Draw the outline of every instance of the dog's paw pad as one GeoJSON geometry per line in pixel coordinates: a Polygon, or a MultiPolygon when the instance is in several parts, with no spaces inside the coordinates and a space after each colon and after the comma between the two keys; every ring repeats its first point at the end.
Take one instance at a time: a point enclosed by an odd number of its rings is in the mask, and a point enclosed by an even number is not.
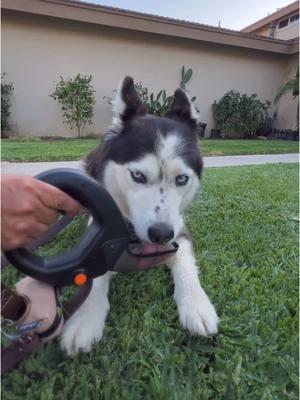
{"type": "Polygon", "coordinates": [[[187,329],[191,334],[205,336],[217,334],[217,330],[219,319],[214,308],[209,299],[204,292],[201,295],[191,296],[187,298],[182,302],[180,304],[178,308],[179,313],[180,321],[183,327],[187,329]]]}

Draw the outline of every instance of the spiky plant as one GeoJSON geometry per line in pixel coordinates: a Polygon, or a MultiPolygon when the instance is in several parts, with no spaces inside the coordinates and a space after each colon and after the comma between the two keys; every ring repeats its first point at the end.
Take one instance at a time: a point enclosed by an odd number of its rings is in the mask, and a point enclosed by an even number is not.
{"type": "Polygon", "coordinates": [[[295,76],[291,78],[281,86],[279,88],[276,95],[274,100],[274,104],[279,101],[279,99],[286,95],[287,93],[292,92],[293,97],[296,98],[298,97],[297,114],[297,127],[299,127],[299,67],[298,65],[295,76]]]}

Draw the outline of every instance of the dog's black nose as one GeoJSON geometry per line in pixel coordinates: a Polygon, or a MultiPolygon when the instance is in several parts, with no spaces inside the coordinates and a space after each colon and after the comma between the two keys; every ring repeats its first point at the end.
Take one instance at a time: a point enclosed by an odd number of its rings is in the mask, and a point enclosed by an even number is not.
{"type": "Polygon", "coordinates": [[[174,237],[174,230],[167,224],[161,223],[159,223],[152,226],[148,229],[148,235],[150,239],[153,243],[157,243],[162,244],[166,243],[174,237]]]}

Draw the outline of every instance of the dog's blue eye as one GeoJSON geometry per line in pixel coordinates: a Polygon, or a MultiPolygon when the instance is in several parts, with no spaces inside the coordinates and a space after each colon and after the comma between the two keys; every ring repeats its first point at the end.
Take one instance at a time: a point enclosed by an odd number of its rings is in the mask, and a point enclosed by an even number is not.
{"type": "Polygon", "coordinates": [[[131,176],[134,181],[138,183],[146,183],[147,181],[146,177],[139,171],[130,171],[131,176]]]}
{"type": "Polygon", "coordinates": [[[186,185],[189,179],[190,178],[186,175],[178,175],[175,180],[176,185],[178,186],[182,186],[186,185]]]}

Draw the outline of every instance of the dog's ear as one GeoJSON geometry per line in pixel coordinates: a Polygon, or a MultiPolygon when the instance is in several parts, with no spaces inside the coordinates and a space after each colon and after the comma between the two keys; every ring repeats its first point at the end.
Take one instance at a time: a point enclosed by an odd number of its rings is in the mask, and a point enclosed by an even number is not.
{"type": "Polygon", "coordinates": [[[135,89],[133,79],[130,77],[125,77],[123,81],[121,82],[115,98],[113,102],[113,124],[121,127],[128,121],[135,116],[141,115],[145,115],[147,112],[147,108],[143,103],[135,89]]]}
{"type": "Polygon", "coordinates": [[[194,128],[196,127],[200,120],[200,114],[196,111],[195,107],[186,94],[182,89],[178,88],[175,92],[173,102],[169,111],[165,115],[165,117],[182,121],[187,123],[194,128]]]}

